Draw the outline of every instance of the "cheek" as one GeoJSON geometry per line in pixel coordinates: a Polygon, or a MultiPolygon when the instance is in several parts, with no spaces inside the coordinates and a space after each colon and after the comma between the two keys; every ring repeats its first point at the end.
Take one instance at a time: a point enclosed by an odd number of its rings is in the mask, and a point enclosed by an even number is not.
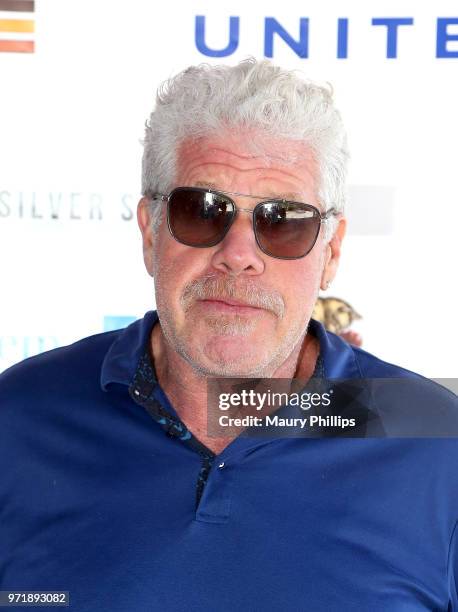
{"type": "Polygon", "coordinates": [[[283,285],[282,292],[286,302],[287,310],[291,318],[307,319],[310,315],[312,311],[318,295],[321,277],[320,257],[315,256],[307,261],[307,259],[290,262],[288,262],[288,266],[279,277],[283,285]]]}
{"type": "Polygon", "coordinates": [[[173,285],[173,281],[180,270],[180,261],[183,257],[180,251],[180,245],[170,236],[165,218],[163,218],[162,222],[156,234],[153,247],[153,266],[155,282],[157,286],[173,285]]]}
{"type": "Polygon", "coordinates": [[[181,245],[168,235],[158,236],[153,252],[153,265],[156,294],[162,304],[173,309],[179,307],[179,301],[185,285],[191,281],[203,275],[207,265],[207,258],[203,256],[202,249],[195,249],[181,245]]]}

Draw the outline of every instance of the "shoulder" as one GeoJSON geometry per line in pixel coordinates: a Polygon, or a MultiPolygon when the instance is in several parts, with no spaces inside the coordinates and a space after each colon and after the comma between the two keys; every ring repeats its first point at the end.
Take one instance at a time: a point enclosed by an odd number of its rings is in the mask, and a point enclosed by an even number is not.
{"type": "Polygon", "coordinates": [[[402,386],[427,390],[431,393],[453,400],[456,406],[456,396],[453,392],[437,382],[422,375],[392,363],[383,360],[357,347],[352,347],[352,349],[362,377],[370,379],[383,379],[388,378],[402,381],[402,386]]]}
{"type": "MultiPolygon", "coordinates": [[[[80,340],[70,345],[48,351],[25,360],[11,367],[0,375],[0,462],[15,464],[30,461],[32,456],[37,464],[54,453],[58,454],[70,444],[82,439],[82,433],[89,431],[99,432],[108,421],[112,412],[112,404],[101,386],[101,366],[107,352],[117,336],[117,332],[107,332],[80,340]]],[[[5,482],[0,478],[0,486],[5,482]]]]}
{"type": "Polygon", "coordinates": [[[87,337],[66,346],[57,348],[26,359],[12,366],[0,374],[0,407],[4,407],[8,400],[31,397],[35,400],[39,399],[40,394],[45,391],[48,393],[57,388],[70,388],[76,384],[81,385],[82,380],[93,382],[100,378],[100,370],[101,364],[108,349],[121,331],[115,331],[102,333],[87,337]]]}
{"type": "Polygon", "coordinates": [[[412,378],[419,379],[424,378],[419,374],[400,366],[383,360],[372,354],[358,347],[350,346],[360,371],[363,377],[378,377],[382,378],[387,377],[412,378]]]}
{"type": "MultiPolygon", "coordinates": [[[[107,351],[116,337],[117,332],[107,332],[80,340],[70,345],[48,351],[20,362],[0,374],[0,463],[17,466],[4,478],[11,478],[18,465],[34,461],[37,465],[54,453],[60,453],[88,427],[94,427],[108,415],[107,400],[100,384],[101,364],[107,351]]],[[[0,478],[0,488],[7,481],[0,478]]]]}
{"type": "MultiPolygon", "coordinates": [[[[312,332],[318,337],[320,344],[320,350],[323,357],[325,377],[329,379],[339,379],[347,382],[353,380],[355,384],[361,384],[371,397],[371,408],[376,403],[387,411],[422,409],[424,414],[431,416],[441,411],[445,411],[448,417],[455,422],[458,418],[457,395],[444,386],[417,373],[395,364],[387,362],[372,354],[362,349],[349,344],[342,338],[324,329],[321,323],[312,320],[311,325],[312,332]]],[[[458,433],[458,424],[454,424],[453,429],[458,433]]]]}
{"type": "Polygon", "coordinates": [[[361,378],[367,381],[367,385],[370,390],[373,406],[379,413],[387,426],[387,431],[394,435],[400,435],[410,437],[445,437],[454,438],[458,437],[458,401],[455,393],[441,384],[400,366],[384,361],[359,348],[352,347],[356,361],[361,373],[361,378]]]}

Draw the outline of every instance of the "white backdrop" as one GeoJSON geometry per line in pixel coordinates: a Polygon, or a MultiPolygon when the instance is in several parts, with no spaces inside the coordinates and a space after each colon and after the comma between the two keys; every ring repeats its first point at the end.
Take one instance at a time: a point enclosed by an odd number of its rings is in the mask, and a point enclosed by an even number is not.
{"type": "MultiPolygon", "coordinates": [[[[346,240],[341,269],[331,293],[349,301],[365,318],[355,327],[363,334],[365,350],[431,377],[456,376],[456,302],[458,94],[458,5],[450,0],[432,2],[308,0],[305,4],[291,0],[250,3],[238,0],[169,0],[165,3],[137,0],[124,3],[111,0],[37,0],[33,14],[0,12],[0,20],[27,17],[35,22],[35,33],[15,36],[35,40],[35,53],[0,53],[0,371],[25,356],[122,324],[154,307],[152,279],[144,271],[135,214],[140,185],[141,138],[158,83],[188,65],[206,61],[235,63],[248,55],[265,57],[266,18],[274,18],[296,42],[296,52],[278,34],[273,37],[273,60],[286,67],[299,68],[309,77],[332,82],[347,127],[352,155],[350,175],[349,235],[346,240]],[[205,46],[222,51],[229,43],[229,17],[239,18],[238,48],[225,58],[210,57],[199,51],[195,33],[196,16],[205,18],[205,46]],[[387,39],[394,26],[374,25],[373,20],[399,17],[414,21],[398,27],[396,57],[387,58],[387,39]],[[348,58],[337,58],[337,19],[348,18],[348,58]],[[298,57],[297,49],[305,50],[305,38],[299,41],[300,19],[308,18],[308,57],[298,57]]],[[[0,39],[15,37],[0,31],[0,39]]]]}

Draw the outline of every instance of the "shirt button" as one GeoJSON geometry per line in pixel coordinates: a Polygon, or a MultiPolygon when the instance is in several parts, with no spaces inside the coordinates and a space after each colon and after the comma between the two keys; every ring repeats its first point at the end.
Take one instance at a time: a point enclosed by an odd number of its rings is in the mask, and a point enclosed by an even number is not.
{"type": "Polygon", "coordinates": [[[218,466],[219,469],[223,469],[225,466],[225,462],[221,462],[218,466]]]}

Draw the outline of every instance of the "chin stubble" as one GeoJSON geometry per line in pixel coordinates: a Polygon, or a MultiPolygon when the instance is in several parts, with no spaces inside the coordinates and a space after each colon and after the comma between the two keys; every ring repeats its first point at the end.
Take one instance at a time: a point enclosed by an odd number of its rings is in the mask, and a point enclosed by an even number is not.
{"type": "MultiPolygon", "coordinates": [[[[194,331],[189,329],[185,336],[175,334],[175,326],[169,309],[161,299],[157,300],[158,309],[161,313],[161,326],[166,340],[192,367],[196,373],[204,377],[213,376],[261,376],[268,377],[282,364],[303,336],[307,329],[289,329],[275,353],[264,357],[249,371],[240,371],[241,361],[214,359],[211,368],[203,366],[197,358],[189,354],[189,335],[194,331]]],[[[197,301],[207,299],[232,299],[270,312],[280,320],[285,316],[285,303],[282,295],[274,290],[264,288],[249,279],[241,280],[234,276],[211,274],[192,281],[185,285],[180,298],[180,304],[186,316],[197,301]]],[[[224,336],[249,335],[256,327],[258,317],[239,315],[222,315],[217,313],[205,315],[205,324],[217,334],[224,336]]]]}

